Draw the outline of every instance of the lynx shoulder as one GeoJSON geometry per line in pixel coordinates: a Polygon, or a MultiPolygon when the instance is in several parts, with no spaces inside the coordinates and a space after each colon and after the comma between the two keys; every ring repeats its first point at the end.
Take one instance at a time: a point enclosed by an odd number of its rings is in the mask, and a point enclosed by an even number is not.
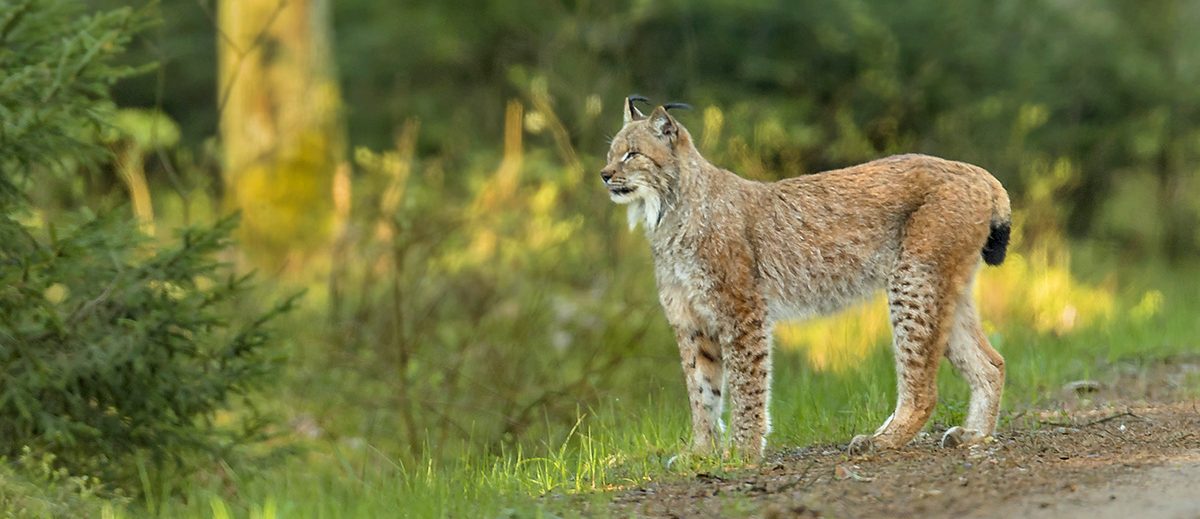
{"type": "Polygon", "coordinates": [[[613,139],[601,177],[613,201],[627,206],[631,226],[642,225],[653,253],[659,298],[678,342],[691,408],[694,451],[709,452],[721,445],[723,402],[727,391],[731,408],[731,440],[741,454],[761,456],[770,427],[771,331],[775,320],[803,318],[836,312],[881,290],[887,293],[899,390],[893,414],[872,434],[855,437],[849,445],[852,452],[901,446],[909,442],[929,419],[937,400],[936,374],[940,359],[945,355],[972,388],[966,423],[948,431],[941,440],[944,447],[977,442],[994,433],[1004,381],[1004,362],[983,333],[970,291],[980,261],[996,266],[1004,260],[1010,225],[1010,206],[1006,191],[992,175],[977,166],[923,155],[894,156],[843,169],[767,183],[750,181],[711,164],[699,154],[688,131],[661,105],[646,117],[634,106],[632,98],[625,101],[623,127],[613,139]]]}

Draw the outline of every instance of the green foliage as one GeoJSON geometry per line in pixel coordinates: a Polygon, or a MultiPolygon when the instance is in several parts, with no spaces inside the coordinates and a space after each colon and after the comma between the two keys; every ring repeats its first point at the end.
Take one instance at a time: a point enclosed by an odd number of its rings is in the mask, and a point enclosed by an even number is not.
{"type": "MultiPolygon", "coordinates": [[[[1092,2],[1087,9],[1050,0],[971,1],[947,5],[939,1],[811,0],[800,2],[624,2],[565,4],[548,9],[536,2],[384,2],[350,0],[335,2],[336,57],[348,103],[346,114],[353,143],[386,147],[398,122],[415,116],[423,122],[418,154],[441,161],[450,172],[469,169],[494,149],[502,128],[502,106],[509,98],[532,98],[541,87],[570,144],[580,150],[586,172],[595,168],[605,138],[617,125],[614,106],[630,91],[688,101],[703,110],[682,116],[691,127],[709,127],[705,106],[723,111],[721,131],[704,136],[705,152],[720,163],[757,178],[773,178],[841,166],[895,152],[927,152],[982,164],[1021,194],[1033,162],[1067,160],[1080,175],[1058,198],[1070,235],[1110,239],[1137,255],[1165,252],[1181,258],[1200,247],[1200,147],[1195,119],[1200,108],[1200,59],[1187,50],[1196,47],[1200,4],[1169,0],[1129,4],[1111,0],[1092,2]],[[1128,207],[1146,208],[1136,223],[1129,222],[1128,207]],[[1139,182],[1130,197],[1129,177],[1139,182]]],[[[188,0],[163,0],[164,28],[129,61],[163,59],[165,76],[136,78],[122,88],[122,100],[129,104],[161,106],[185,127],[186,142],[195,146],[216,131],[211,122],[217,85],[212,55],[213,29],[205,6],[188,0]]],[[[534,146],[557,145],[557,137],[539,127],[540,106],[526,126],[534,146]]],[[[452,186],[465,187],[468,175],[447,175],[452,186]]]]}
{"type": "MultiPolygon", "coordinates": [[[[232,498],[222,482],[188,488],[188,499],[165,502],[160,516],[177,518],[211,518],[214,499],[253,514],[264,509],[276,509],[280,517],[376,517],[395,514],[410,517],[573,517],[579,514],[605,516],[612,498],[605,490],[619,491],[652,479],[691,478],[698,472],[719,475],[738,468],[711,458],[665,465],[685,444],[689,426],[683,384],[673,380],[671,386],[649,398],[611,400],[585,411],[569,432],[530,449],[490,457],[469,449],[447,464],[426,459],[412,464],[383,454],[371,444],[357,445],[342,441],[320,444],[322,453],[244,481],[232,498]],[[581,508],[584,500],[561,498],[576,491],[590,498],[592,507],[581,508]]],[[[1181,355],[1184,363],[1193,358],[1200,324],[1194,317],[1200,309],[1200,272],[1194,267],[1176,270],[1152,263],[1123,273],[1122,307],[1113,321],[1068,336],[1045,335],[1017,327],[997,331],[992,338],[1008,360],[1009,373],[1001,431],[1009,428],[1009,419],[1059,403],[1063,383],[1083,379],[1108,381],[1136,373],[1140,367],[1181,355]],[[1165,287],[1159,312],[1139,315],[1139,298],[1148,287],[1165,287]]],[[[801,351],[780,350],[775,357],[776,385],[772,393],[773,445],[783,449],[816,444],[820,451],[846,441],[854,434],[871,430],[884,420],[894,402],[894,367],[884,345],[846,373],[816,370],[801,351]]],[[[962,422],[969,391],[966,383],[943,364],[939,386],[941,397],[933,422],[942,426],[962,422]]],[[[1101,277],[1113,271],[1112,264],[1096,264],[1082,270],[1101,277]]],[[[666,372],[666,359],[646,359],[666,372]]]]}
{"type": "MultiPolygon", "coordinates": [[[[626,361],[661,351],[670,366],[676,365],[670,336],[659,314],[637,310],[657,305],[649,266],[644,255],[620,256],[605,235],[585,230],[580,207],[601,208],[606,200],[593,200],[585,191],[565,189],[554,161],[530,158],[524,169],[535,180],[507,182],[504,172],[474,187],[473,197],[454,197],[427,174],[399,179],[379,170],[403,159],[392,153],[379,155],[359,149],[359,161],[366,171],[355,206],[364,208],[355,218],[367,231],[351,247],[352,262],[336,281],[345,287],[345,296],[334,295],[332,336],[335,345],[309,361],[325,368],[304,370],[302,395],[323,406],[354,414],[326,424],[334,435],[359,435],[412,463],[426,456],[445,461],[476,447],[490,452],[538,441],[576,420],[580,403],[602,400],[617,388],[647,388],[644,372],[626,361]],[[396,211],[381,214],[381,200],[396,196],[396,211]]],[[[610,214],[613,224],[621,220],[621,214],[610,214]]],[[[593,222],[613,231],[616,225],[593,222]]]]}
{"type": "MultiPolygon", "coordinates": [[[[311,451],[274,469],[237,471],[224,466],[189,481],[144,481],[145,511],[170,517],[259,516],[497,515],[515,499],[524,512],[530,495],[595,491],[669,475],[664,462],[686,444],[688,425],[675,345],[659,309],[646,247],[604,195],[595,177],[622,96],[633,91],[697,106],[680,114],[710,159],[755,179],[771,179],[836,167],[894,152],[927,152],[981,164],[1005,180],[1022,215],[1020,252],[1060,240],[1065,225],[1078,237],[1108,238],[1141,255],[1200,248],[1198,91],[1197,6],[1173,0],[1137,3],[1012,0],[966,2],[859,0],[550,3],[343,0],[333,3],[338,65],[352,142],[388,152],[359,151],[350,189],[336,190],[349,214],[332,256],[331,294],[288,320],[287,336],[296,346],[282,392],[244,402],[293,413],[293,427],[311,451]]],[[[0,348],[12,386],[0,388],[0,430],[11,457],[21,445],[59,454],[48,473],[19,464],[21,488],[47,497],[74,486],[72,474],[101,472],[125,485],[143,467],[192,467],[254,435],[236,423],[253,412],[221,412],[260,381],[274,362],[258,318],[272,313],[210,258],[221,248],[229,222],[160,247],[110,218],[64,225],[52,212],[87,198],[75,195],[0,219],[0,313],[0,348]]],[[[198,203],[201,222],[221,198],[215,132],[217,87],[211,2],[161,0],[162,25],[118,56],[141,19],[121,8],[83,17],[65,1],[0,2],[0,87],[3,111],[1,179],[26,188],[36,203],[55,185],[18,182],[20,172],[54,171],[79,185],[78,166],[96,157],[95,126],[125,131],[125,139],[165,147],[145,171],[163,230],[198,203]],[[163,60],[159,75],[127,78],[116,95],[123,107],[155,108],[114,118],[106,84],[136,69],[121,64],[163,60]],[[50,75],[59,61],[83,65],[78,75],[50,75]],[[59,104],[39,103],[45,92],[57,92],[59,104]]],[[[1196,335],[1196,271],[1141,268],[1159,277],[1141,287],[1112,265],[1089,272],[1131,286],[1099,323],[1075,324],[1076,307],[1054,313],[1049,333],[1018,312],[985,311],[995,343],[1009,359],[1008,409],[1021,408],[1116,358],[1186,352],[1196,335]]],[[[893,401],[892,366],[882,342],[845,374],[824,371],[800,351],[778,352],[773,446],[841,441],[880,423],[893,401]]],[[[1075,280],[1065,259],[1046,273],[1033,261],[1004,266],[1011,285],[1062,296],[1075,280]]],[[[323,232],[279,233],[278,221],[262,220],[258,229],[285,253],[305,238],[320,250],[323,232]]],[[[960,420],[967,392],[960,379],[947,376],[938,421],[960,420]]],[[[272,175],[260,175],[251,200],[289,196],[272,175]]],[[[310,205],[331,202],[324,181],[312,184],[310,205]]],[[[1107,249],[1072,256],[1083,262],[1115,258],[1107,249]]]]}
{"type": "Polygon", "coordinates": [[[24,448],[12,465],[0,464],[0,513],[6,518],[90,518],[99,517],[107,511],[125,503],[126,499],[104,492],[99,481],[92,477],[71,475],[68,471],[56,465],[54,454],[35,455],[30,448],[24,448]]]}
{"type": "Polygon", "coordinates": [[[17,174],[48,165],[77,162],[85,155],[94,158],[99,150],[93,141],[93,134],[105,125],[113,109],[108,90],[115,81],[136,72],[138,68],[114,63],[114,58],[122,53],[132,37],[148,21],[143,14],[127,8],[84,14],[80,3],[55,0],[0,0],[0,122],[0,196],[12,197],[17,174]]]}
{"type": "MultiPolygon", "coordinates": [[[[246,309],[237,304],[252,293],[247,277],[232,275],[215,256],[226,249],[237,219],[227,218],[210,226],[182,231],[177,242],[155,245],[139,234],[123,210],[98,217],[84,211],[64,221],[42,222],[46,214],[28,206],[22,190],[36,174],[70,175],[99,159],[99,141],[104,134],[154,123],[123,116],[114,109],[108,93],[112,83],[137,69],[113,63],[136,32],[147,24],[146,14],[125,8],[85,14],[78,3],[64,0],[0,2],[0,234],[0,379],[0,456],[23,460],[33,453],[58,476],[65,470],[132,490],[151,478],[169,478],[262,438],[265,424],[250,405],[238,401],[275,371],[278,355],[266,331],[267,322],[289,308],[292,301],[246,309]],[[248,409],[234,417],[217,415],[236,403],[248,409]]],[[[26,471],[42,484],[54,487],[63,482],[26,471]]],[[[81,500],[92,489],[79,487],[81,500]]]]}
{"type": "Polygon", "coordinates": [[[215,412],[228,406],[233,397],[246,394],[272,370],[276,360],[263,325],[288,307],[286,303],[244,321],[234,318],[232,303],[248,294],[247,277],[227,276],[212,255],[225,247],[236,220],[228,218],[212,228],[186,230],[174,246],[146,248],[128,225],[110,218],[92,219],[64,231],[52,228],[49,237],[40,239],[8,216],[0,221],[0,334],[0,369],[6,382],[0,390],[0,438],[4,438],[4,454],[15,455],[22,445],[53,454],[74,473],[93,474],[126,486],[134,482],[139,459],[161,468],[186,467],[194,454],[217,454],[233,445],[257,438],[262,423],[249,420],[242,431],[213,422],[215,412]]]}
{"type": "MultiPolygon", "coordinates": [[[[596,2],[470,2],[345,0],[334,3],[335,51],[346,99],[351,142],[376,148],[387,146],[398,123],[414,116],[423,122],[419,155],[440,159],[451,172],[470,168],[482,150],[495,150],[503,128],[503,105],[510,98],[531,100],[542,87],[571,145],[580,150],[586,171],[597,170],[605,139],[617,128],[619,99],[636,91],[659,101],[685,100],[702,110],[682,118],[692,129],[708,125],[702,109],[713,106],[724,112],[724,130],[704,140],[709,157],[744,174],[767,179],[837,167],[897,152],[925,152],[977,163],[989,169],[1020,194],[1031,162],[1068,160],[1081,174],[1060,199],[1072,237],[1093,236],[1111,239],[1144,256],[1164,251],[1179,257],[1200,249],[1200,201],[1189,194],[1200,192],[1200,88],[1200,55],[1190,51],[1200,45],[1200,4],[1179,0],[1066,2],[1047,0],[906,1],[875,0],[596,2]],[[1109,216],[1108,199],[1125,194],[1125,178],[1132,175],[1148,184],[1141,190],[1154,196],[1121,201],[1118,209],[1141,203],[1153,234],[1146,240],[1109,216]]],[[[174,119],[188,122],[211,117],[211,104],[185,101],[214,98],[215,80],[207,48],[213,41],[201,7],[189,0],[164,0],[177,31],[159,38],[154,48],[173,49],[167,64],[176,72],[163,101],[174,119]]],[[[137,81],[127,102],[154,105],[151,77],[137,81]]],[[[556,135],[527,123],[534,146],[557,146],[556,135]]]]}
{"type": "Polygon", "coordinates": [[[142,149],[166,148],[174,146],[179,142],[180,134],[177,124],[160,112],[136,109],[119,109],[111,119],[111,123],[101,135],[101,140],[111,143],[127,139],[132,145],[142,149]]]}

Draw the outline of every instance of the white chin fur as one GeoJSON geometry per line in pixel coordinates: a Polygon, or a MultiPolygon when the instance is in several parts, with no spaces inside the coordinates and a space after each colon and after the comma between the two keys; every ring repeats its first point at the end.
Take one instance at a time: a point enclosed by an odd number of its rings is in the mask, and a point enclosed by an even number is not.
{"type": "Polygon", "coordinates": [[[637,227],[638,223],[644,219],[644,202],[639,200],[627,206],[627,218],[629,229],[631,232],[637,227]]]}
{"type": "Polygon", "coordinates": [[[643,223],[645,230],[654,230],[656,227],[661,217],[661,200],[657,195],[650,194],[641,197],[628,205],[627,212],[627,217],[630,231],[636,228],[639,223],[643,223]]]}

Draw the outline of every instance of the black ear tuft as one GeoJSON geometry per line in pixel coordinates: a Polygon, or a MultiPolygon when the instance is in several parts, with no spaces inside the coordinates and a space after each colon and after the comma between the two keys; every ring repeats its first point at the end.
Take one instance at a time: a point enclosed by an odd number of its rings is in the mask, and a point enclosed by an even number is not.
{"type": "Polygon", "coordinates": [[[634,94],[629,96],[625,99],[623,112],[624,124],[643,119],[645,116],[641,111],[636,108],[635,102],[640,102],[649,103],[649,100],[643,96],[634,94]]]}
{"type": "Polygon", "coordinates": [[[690,104],[677,102],[668,103],[662,106],[665,110],[677,109],[681,109],[690,110],[694,108],[690,104]]]}

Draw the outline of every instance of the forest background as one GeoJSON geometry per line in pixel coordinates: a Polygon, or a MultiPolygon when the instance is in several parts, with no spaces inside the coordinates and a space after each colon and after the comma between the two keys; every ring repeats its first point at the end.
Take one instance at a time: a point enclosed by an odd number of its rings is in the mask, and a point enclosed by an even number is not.
{"type": "MultiPolygon", "coordinates": [[[[529,496],[611,490],[684,470],[664,463],[687,442],[687,420],[675,346],[657,303],[648,248],[605,194],[597,177],[625,95],[691,103],[679,116],[712,162],[763,182],[842,167],[896,153],[926,153],[983,165],[1013,193],[1015,235],[1010,263],[987,271],[977,288],[989,335],[1011,362],[1007,411],[1035,405],[1053,389],[1123,358],[1161,358],[1195,350],[1200,306],[1200,53],[1200,5],[1174,0],[1136,2],[1055,0],[933,1],[468,2],[339,0],[164,0],[146,5],[112,1],[0,0],[0,232],[0,353],[4,507],[27,514],[370,516],[399,508],[415,515],[546,506],[529,496]]],[[[778,327],[775,446],[843,441],[883,420],[894,394],[886,313],[878,298],[846,315],[778,327]]],[[[966,387],[948,377],[935,421],[950,423],[963,415],[966,387]]]]}

